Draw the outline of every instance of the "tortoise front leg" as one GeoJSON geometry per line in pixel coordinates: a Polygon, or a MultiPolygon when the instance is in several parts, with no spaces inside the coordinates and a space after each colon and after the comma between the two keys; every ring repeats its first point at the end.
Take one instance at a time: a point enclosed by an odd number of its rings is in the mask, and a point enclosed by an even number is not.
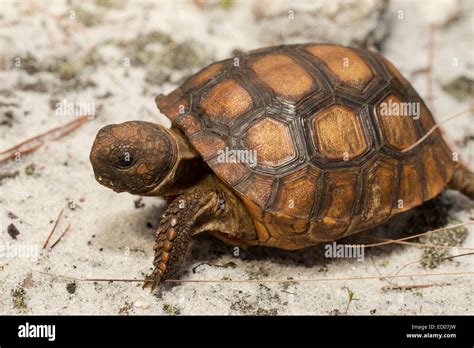
{"type": "Polygon", "coordinates": [[[220,181],[210,174],[200,182],[192,189],[174,199],[161,217],[160,225],[157,231],[155,244],[154,271],[145,281],[144,287],[151,284],[152,290],[163,280],[168,279],[176,274],[184,260],[190,241],[190,236],[206,231],[213,232],[218,237],[232,244],[254,245],[259,243],[253,220],[241,200],[220,181]]]}
{"type": "Polygon", "coordinates": [[[203,221],[207,220],[217,213],[223,208],[222,204],[223,200],[216,191],[212,190],[203,191],[201,190],[196,190],[188,194],[184,194],[175,199],[161,217],[160,225],[157,231],[154,248],[155,252],[154,262],[154,271],[145,281],[144,287],[151,285],[151,292],[159,284],[161,280],[168,279],[176,274],[185,257],[190,241],[190,236],[201,231],[196,231],[195,227],[203,221]]]}

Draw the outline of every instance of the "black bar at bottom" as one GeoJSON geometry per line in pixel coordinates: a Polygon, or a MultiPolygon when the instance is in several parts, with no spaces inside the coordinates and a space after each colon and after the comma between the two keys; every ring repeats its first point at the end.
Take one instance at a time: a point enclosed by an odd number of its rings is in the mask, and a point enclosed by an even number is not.
{"type": "Polygon", "coordinates": [[[180,343],[225,345],[229,343],[238,344],[287,344],[291,346],[306,344],[313,346],[323,344],[373,344],[380,345],[384,344],[423,345],[432,346],[440,344],[452,346],[473,346],[474,338],[474,316],[401,316],[397,317],[379,316],[337,316],[333,317],[313,316],[244,317],[230,316],[225,317],[207,316],[80,316],[0,316],[0,347],[7,348],[11,345],[44,344],[132,344],[136,346],[143,344],[163,345],[180,343]],[[52,335],[52,328],[43,325],[54,325],[54,341],[52,335]],[[41,334],[46,337],[30,337],[41,334]]]}

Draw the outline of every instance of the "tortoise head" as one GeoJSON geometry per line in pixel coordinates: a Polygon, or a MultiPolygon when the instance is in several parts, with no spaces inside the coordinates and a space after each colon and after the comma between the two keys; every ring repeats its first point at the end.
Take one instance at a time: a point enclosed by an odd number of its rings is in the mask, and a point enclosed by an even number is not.
{"type": "Polygon", "coordinates": [[[176,146],[173,140],[163,127],[149,122],[134,121],[105,126],[98,132],[90,153],[90,159],[96,179],[99,183],[117,192],[125,191],[134,194],[141,194],[145,195],[159,185],[163,178],[168,174],[175,160],[176,146]]]}

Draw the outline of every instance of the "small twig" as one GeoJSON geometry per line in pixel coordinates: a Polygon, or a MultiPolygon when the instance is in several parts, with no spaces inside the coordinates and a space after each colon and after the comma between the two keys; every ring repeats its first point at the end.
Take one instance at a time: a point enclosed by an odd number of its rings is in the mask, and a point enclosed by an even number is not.
{"type": "MultiPolygon", "coordinates": [[[[397,241],[402,241],[416,238],[424,235],[449,229],[454,228],[460,227],[469,224],[474,224],[474,221],[468,221],[461,223],[447,226],[437,229],[424,232],[419,234],[414,235],[394,240],[397,241]]],[[[367,244],[363,245],[365,249],[366,248],[375,247],[395,243],[390,241],[386,241],[384,242],[375,243],[371,244],[367,244]]]]}
{"type": "Polygon", "coordinates": [[[432,84],[433,67],[434,57],[435,35],[435,30],[434,26],[430,25],[428,29],[428,52],[427,75],[427,88],[428,100],[429,106],[434,114],[433,96],[432,89],[433,82],[432,84]]]}
{"type": "MultiPolygon", "coordinates": [[[[474,255],[474,252],[469,252],[471,253],[466,253],[462,254],[449,256],[440,258],[439,260],[446,260],[455,258],[464,256],[473,255],[474,255]]],[[[418,261],[413,261],[406,264],[399,268],[399,270],[394,274],[396,275],[403,269],[410,265],[420,262],[418,261]]]]}
{"type": "Polygon", "coordinates": [[[70,229],[71,228],[71,224],[68,224],[68,226],[66,228],[57,240],[51,245],[50,249],[53,249],[55,245],[57,245],[60,241],[70,229]]]}
{"type": "MultiPolygon", "coordinates": [[[[427,81],[426,79],[427,87],[427,98],[430,110],[431,110],[432,114],[436,115],[435,106],[433,98],[433,76],[435,45],[436,29],[434,25],[429,25],[428,30],[428,48],[427,67],[426,71],[427,81]]],[[[454,151],[456,148],[455,144],[448,136],[444,128],[442,128],[440,123],[438,128],[451,151],[454,151]]],[[[463,160],[460,160],[463,165],[468,166],[463,160]]]]}
{"type": "Polygon", "coordinates": [[[80,278],[68,276],[52,274],[47,272],[37,271],[40,274],[47,275],[52,277],[66,279],[75,281],[94,282],[104,281],[105,282],[145,282],[145,279],[123,279],[118,278],[118,279],[97,278],[80,278]]]}
{"type": "MultiPolygon", "coordinates": [[[[387,275],[383,276],[377,275],[372,276],[350,277],[323,278],[303,279],[265,279],[261,280],[255,279],[230,280],[214,279],[207,280],[203,279],[192,280],[170,279],[163,280],[162,282],[177,283],[258,283],[273,283],[316,282],[339,281],[362,280],[376,280],[382,278],[405,278],[418,277],[441,276],[452,276],[469,275],[474,276],[474,272],[442,272],[438,273],[425,273],[396,275],[387,275]]],[[[130,279],[98,278],[79,278],[54,274],[46,272],[37,271],[38,273],[54,277],[77,281],[94,282],[104,281],[105,282],[145,282],[146,279],[130,279]]]]}
{"type": "MultiPolygon", "coordinates": [[[[373,239],[378,240],[390,242],[396,244],[412,245],[413,246],[423,247],[442,248],[448,249],[450,248],[454,248],[454,246],[443,245],[431,244],[419,243],[396,240],[382,238],[372,237],[373,239]]],[[[474,250],[474,248],[468,247],[456,246],[455,248],[459,249],[468,250],[474,250]]]]}
{"type": "Polygon", "coordinates": [[[371,260],[373,264],[376,271],[381,277],[380,279],[381,279],[387,282],[392,285],[394,285],[394,283],[388,279],[384,278],[382,274],[378,268],[373,257],[373,255],[371,255],[371,260]]]}
{"type": "Polygon", "coordinates": [[[445,119],[436,124],[423,136],[410,146],[400,151],[403,152],[408,152],[421,143],[433,133],[436,129],[441,128],[441,125],[455,118],[474,111],[474,107],[464,111],[456,114],[445,119]]]}
{"type": "Polygon", "coordinates": [[[62,208],[58,216],[52,229],[43,245],[42,249],[45,249],[55,230],[63,214],[64,210],[64,208],[62,208]]]}
{"type": "Polygon", "coordinates": [[[408,290],[418,288],[425,288],[437,286],[442,286],[451,285],[451,283],[434,283],[432,284],[417,284],[401,285],[397,285],[385,286],[381,288],[382,291],[397,290],[408,290]]]}
{"type": "Polygon", "coordinates": [[[52,141],[59,139],[67,135],[75,130],[81,126],[90,119],[91,115],[84,115],[61,126],[56,127],[50,130],[28,139],[6,150],[0,152],[0,162],[2,162],[17,156],[18,153],[23,154],[29,153],[35,151],[39,148],[47,144],[52,141]],[[49,135],[50,139],[47,139],[49,135]]]}

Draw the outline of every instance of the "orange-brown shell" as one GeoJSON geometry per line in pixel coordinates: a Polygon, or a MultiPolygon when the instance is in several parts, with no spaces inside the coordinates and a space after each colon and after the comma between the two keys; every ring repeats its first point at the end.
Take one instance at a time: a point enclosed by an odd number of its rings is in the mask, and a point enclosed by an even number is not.
{"type": "Polygon", "coordinates": [[[414,89],[392,64],[378,53],[333,45],[306,44],[274,47],[252,51],[244,55],[212,64],[189,78],[182,86],[166,96],[160,95],[156,100],[158,106],[186,136],[219,178],[235,190],[253,216],[259,237],[258,244],[290,249],[295,249],[338,238],[379,225],[396,213],[410,209],[442,192],[453,173],[452,155],[438,130],[409,150],[435,124],[432,115],[414,89]],[[387,114],[387,106],[402,103],[418,103],[421,112],[416,117],[387,114]],[[233,162],[219,155],[228,150],[241,150],[241,155],[256,153],[256,166],[251,161],[233,162]]]}

